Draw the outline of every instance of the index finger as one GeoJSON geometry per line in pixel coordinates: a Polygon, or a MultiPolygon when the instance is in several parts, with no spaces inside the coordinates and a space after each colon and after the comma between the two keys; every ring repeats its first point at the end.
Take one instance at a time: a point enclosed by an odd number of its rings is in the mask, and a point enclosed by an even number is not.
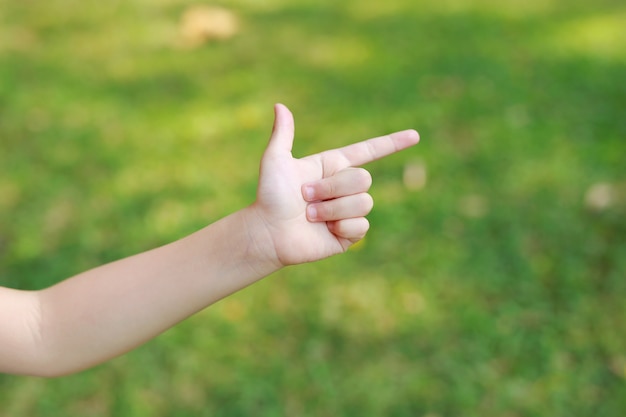
{"type": "Polygon", "coordinates": [[[366,164],[412,146],[418,143],[420,138],[417,131],[410,129],[375,138],[370,139],[327,152],[338,152],[347,160],[350,166],[354,167],[366,164]]]}

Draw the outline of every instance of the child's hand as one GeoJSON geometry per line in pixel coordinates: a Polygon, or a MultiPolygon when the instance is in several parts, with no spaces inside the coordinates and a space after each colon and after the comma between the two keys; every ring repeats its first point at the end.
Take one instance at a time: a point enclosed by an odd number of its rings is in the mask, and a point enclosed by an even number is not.
{"type": "MultiPolygon", "coordinates": [[[[256,202],[251,207],[261,220],[269,234],[272,247],[258,248],[272,252],[267,254],[281,266],[318,260],[347,250],[349,246],[363,238],[370,225],[365,217],[373,207],[373,200],[367,192],[371,184],[371,175],[365,170],[357,167],[414,145],[419,141],[419,135],[413,130],[399,132],[298,159],[294,158],[291,153],[294,136],[294,123],[292,114],[284,105],[275,105],[275,124],[270,141],[261,161],[260,176],[256,202]]],[[[255,240],[257,245],[262,245],[261,240],[255,240]]]]}

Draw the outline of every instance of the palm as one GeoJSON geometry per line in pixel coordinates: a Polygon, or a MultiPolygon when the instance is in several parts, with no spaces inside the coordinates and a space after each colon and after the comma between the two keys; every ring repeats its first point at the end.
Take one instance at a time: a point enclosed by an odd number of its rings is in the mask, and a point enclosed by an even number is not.
{"type": "MultiPolygon", "coordinates": [[[[289,156],[264,159],[262,167],[257,198],[257,203],[262,207],[265,220],[270,231],[278,258],[283,265],[312,261],[330,256],[343,251],[350,245],[348,241],[331,233],[325,222],[310,222],[306,216],[306,210],[307,202],[303,199],[301,189],[302,184],[310,182],[324,178],[324,171],[322,162],[320,157],[312,157],[301,159],[295,159],[289,156]]],[[[337,168],[342,166],[335,161],[337,168]]]]}
{"type": "MultiPolygon", "coordinates": [[[[293,158],[291,151],[293,140],[293,120],[290,112],[283,106],[277,105],[276,110],[276,121],[271,141],[262,159],[256,206],[270,234],[278,260],[283,265],[314,261],[345,251],[356,240],[350,236],[332,233],[326,221],[311,221],[307,218],[306,209],[309,203],[303,198],[302,185],[333,177],[346,168],[358,166],[409,146],[417,142],[415,134],[397,134],[374,139],[331,151],[327,151],[300,159],[293,158]]],[[[362,217],[359,208],[354,208],[355,217],[362,217]]]]}

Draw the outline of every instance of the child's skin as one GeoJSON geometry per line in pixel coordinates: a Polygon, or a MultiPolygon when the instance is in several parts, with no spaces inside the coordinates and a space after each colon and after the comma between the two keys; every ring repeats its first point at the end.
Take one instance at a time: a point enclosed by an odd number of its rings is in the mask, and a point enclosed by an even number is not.
{"type": "Polygon", "coordinates": [[[126,352],[154,337],[189,316],[285,266],[318,260],[343,252],[365,236],[370,224],[365,218],[372,208],[373,200],[367,192],[371,184],[370,174],[359,166],[414,145],[419,141],[419,135],[411,129],[298,159],[293,158],[291,152],[294,136],[293,116],[284,105],[275,105],[275,122],[271,138],[261,161],[257,198],[253,204],[222,219],[189,236],[159,248],[90,270],[41,291],[21,291],[0,287],[0,372],[44,376],[58,376],[80,371],[126,352]]]}

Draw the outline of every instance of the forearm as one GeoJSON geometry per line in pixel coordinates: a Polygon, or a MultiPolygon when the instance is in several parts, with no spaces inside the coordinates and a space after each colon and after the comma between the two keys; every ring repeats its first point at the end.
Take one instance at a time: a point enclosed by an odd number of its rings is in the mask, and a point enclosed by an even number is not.
{"type": "Polygon", "coordinates": [[[36,293],[38,297],[36,336],[38,358],[32,361],[33,369],[11,370],[13,372],[55,375],[68,373],[83,369],[123,353],[159,334],[173,325],[207,306],[273,272],[279,267],[264,251],[264,229],[254,219],[250,209],[244,209],[174,243],[91,270],[36,293]]]}

